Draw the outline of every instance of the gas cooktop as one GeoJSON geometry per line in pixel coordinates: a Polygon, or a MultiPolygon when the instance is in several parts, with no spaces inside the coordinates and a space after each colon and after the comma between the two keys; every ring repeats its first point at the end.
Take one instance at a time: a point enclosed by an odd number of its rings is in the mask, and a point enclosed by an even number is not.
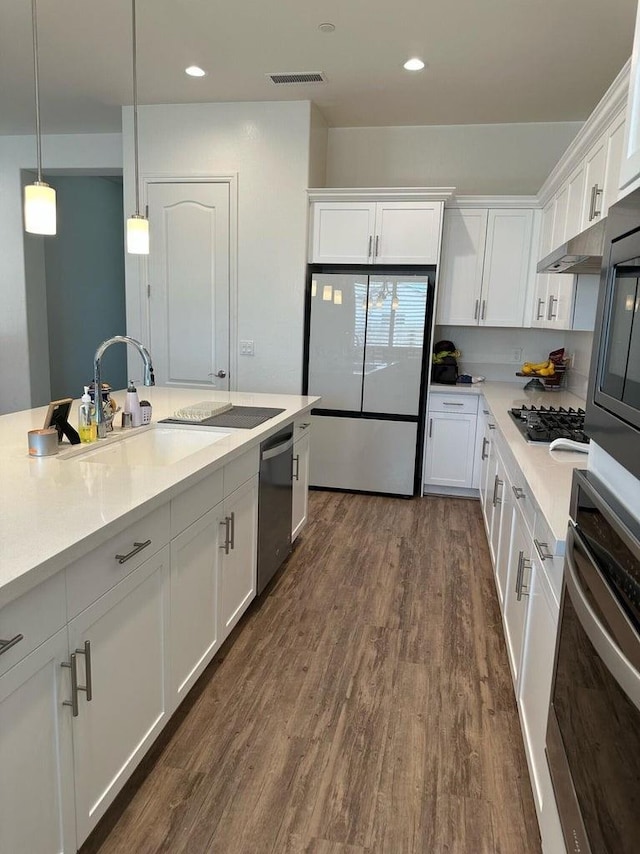
{"type": "Polygon", "coordinates": [[[546,407],[523,406],[519,408],[510,409],[510,415],[527,441],[537,443],[548,444],[559,438],[566,438],[581,443],[587,444],[589,439],[584,432],[584,419],[585,413],[583,409],[546,407]]]}

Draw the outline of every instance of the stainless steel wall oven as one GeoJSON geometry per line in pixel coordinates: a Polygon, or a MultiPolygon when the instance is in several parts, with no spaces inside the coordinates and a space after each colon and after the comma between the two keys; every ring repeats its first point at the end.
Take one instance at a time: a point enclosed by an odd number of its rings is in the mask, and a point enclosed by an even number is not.
{"type": "Polygon", "coordinates": [[[576,472],[574,476],[558,636],[546,740],[547,758],[568,852],[585,854],[637,854],[640,843],[640,526],[589,472],[576,472]]]}
{"type": "Polygon", "coordinates": [[[587,406],[585,432],[636,477],[640,477],[640,189],[612,206],[608,214],[587,406]]]}

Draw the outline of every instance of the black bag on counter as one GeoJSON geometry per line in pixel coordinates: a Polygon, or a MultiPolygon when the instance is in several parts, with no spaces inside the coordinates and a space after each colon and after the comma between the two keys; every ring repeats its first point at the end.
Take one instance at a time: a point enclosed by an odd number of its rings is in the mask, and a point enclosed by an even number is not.
{"type": "Polygon", "coordinates": [[[460,354],[453,342],[444,340],[438,342],[434,345],[433,352],[431,374],[431,383],[450,384],[456,384],[458,377],[458,370],[457,359],[460,354]]]}

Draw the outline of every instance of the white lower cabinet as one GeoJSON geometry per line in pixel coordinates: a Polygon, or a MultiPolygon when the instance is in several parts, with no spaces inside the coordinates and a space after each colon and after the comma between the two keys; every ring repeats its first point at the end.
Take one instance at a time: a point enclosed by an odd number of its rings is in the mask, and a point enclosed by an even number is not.
{"type": "Polygon", "coordinates": [[[544,577],[540,563],[534,558],[532,569],[532,576],[518,698],[519,711],[528,765],[545,854],[558,854],[565,851],[562,831],[545,752],[547,719],[552,681],[558,619],[558,605],[549,588],[549,583],[544,577]]]}
{"type": "Polygon", "coordinates": [[[256,475],[225,498],[222,512],[220,540],[220,584],[219,588],[220,602],[220,642],[224,641],[256,594],[257,580],[257,558],[258,476],[256,475]]]}
{"type": "Polygon", "coordinates": [[[307,426],[307,432],[302,433],[294,442],[293,453],[293,485],[292,508],[292,543],[307,523],[308,507],[309,466],[310,450],[310,438],[307,426]]]}
{"type": "Polygon", "coordinates": [[[473,414],[462,414],[430,411],[428,419],[428,435],[425,474],[425,483],[450,487],[471,488],[473,476],[475,437],[477,416],[473,414]]]}
{"type": "MultiPolygon", "coordinates": [[[[69,622],[69,649],[75,650],[78,684],[91,689],[91,699],[86,691],[79,689],[77,716],[73,717],[73,742],[77,835],[78,846],[82,843],[101,817],[167,721],[170,713],[168,690],[169,547],[165,547],[69,622]]],[[[67,692],[71,692],[71,673],[69,669],[67,692]]]]}
{"type": "Polygon", "coordinates": [[[0,677],[0,852],[8,854],[56,854],[76,851],[71,710],[62,704],[70,695],[68,670],[63,669],[62,664],[68,660],[67,630],[65,626],[0,677]]]}
{"type": "Polygon", "coordinates": [[[531,538],[524,520],[520,512],[516,511],[513,517],[513,526],[509,559],[506,576],[506,588],[504,597],[503,622],[509,662],[516,691],[519,685],[520,675],[531,575],[531,556],[532,545],[531,538]]]}
{"type": "Polygon", "coordinates": [[[173,696],[179,703],[184,698],[215,653],[220,643],[218,618],[219,604],[218,586],[220,561],[219,534],[222,518],[222,502],[206,513],[171,541],[170,601],[171,623],[170,645],[171,661],[171,685],[173,696]]]}

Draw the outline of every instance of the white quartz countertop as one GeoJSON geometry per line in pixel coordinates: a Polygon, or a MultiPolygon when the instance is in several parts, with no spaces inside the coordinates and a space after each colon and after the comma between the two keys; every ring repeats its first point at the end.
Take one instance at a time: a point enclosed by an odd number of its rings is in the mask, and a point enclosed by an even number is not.
{"type": "MultiPolygon", "coordinates": [[[[152,403],[153,422],[172,415],[182,407],[206,401],[227,402],[237,405],[282,408],[283,412],[255,428],[232,431],[218,441],[168,465],[97,465],[83,460],[82,456],[64,459],[61,455],[38,458],[30,457],[27,450],[27,430],[43,427],[46,407],[0,416],[0,473],[2,484],[0,496],[0,608],[102,543],[155,508],[257,444],[287,423],[306,413],[319,401],[318,397],[256,393],[229,393],[195,389],[141,388],[138,394],[152,403]]],[[[77,422],[77,400],[68,419],[75,426],[77,422]]],[[[112,395],[121,406],[124,401],[124,391],[112,395]]],[[[177,426],[177,430],[202,430],[207,428],[177,426]]],[[[135,428],[126,433],[136,434],[135,428]]]]}
{"type": "Polygon", "coordinates": [[[553,392],[523,391],[523,383],[485,382],[472,385],[431,385],[431,391],[483,395],[496,423],[525,478],[540,510],[559,545],[557,552],[562,553],[567,530],[572,479],[574,468],[586,469],[588,455],[571,451],[549,451],[548,445],[528,443],[520,432],[509,414],[511,408],[525,406],[544,406],[585,408],[585,401],[570,392],[562,391],[553,392]]]}

